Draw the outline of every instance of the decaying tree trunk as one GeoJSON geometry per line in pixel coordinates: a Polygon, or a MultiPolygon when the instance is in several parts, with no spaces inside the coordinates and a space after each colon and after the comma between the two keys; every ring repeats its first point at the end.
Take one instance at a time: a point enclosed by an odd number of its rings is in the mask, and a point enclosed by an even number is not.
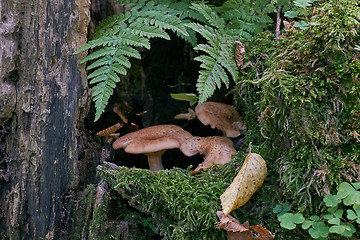
{"type": "Polygon", "coordinates": [[[81,137],[82,121],[86,115],[89,96],[84,67],[79,67],[79,60],[85,56],[71,54],[86,42],[90,0],[36,0],[32,1],[24,0],[8,1],[0,1],[0,116],[1,136],[0,183],[0,239],[56,239],[56,228],[60,218],[61,196],[72,189],[76,188],[79,180],[78,157],[82,148],[81,137]]]}

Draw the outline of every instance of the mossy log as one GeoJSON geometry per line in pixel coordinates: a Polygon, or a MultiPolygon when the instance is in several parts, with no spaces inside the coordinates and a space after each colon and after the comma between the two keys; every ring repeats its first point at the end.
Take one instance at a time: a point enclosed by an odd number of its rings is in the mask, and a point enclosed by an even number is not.
{"type": "Polygon", "coordinates": [[[211,171],[205,171],[195,176],[190,174],[190,169],[182,169],[176,168],[154,172],[144,169],[121,167],[107,164],[99,165],[97,169],[99,174],[102,179],[106,180],[113,189],[118,191],[124,198],[128,199],[129,204],[144,213],[151,214],[159,230],[161,235],[168,239],[221,239],[225,236],[223,231],[216,229],[214,224],[219,220],[215,212],[221,209],[220,196],[230,183],[237,172],[237,167],[239,163],[233,162],[221,167],[214,166],[211,171]]]}

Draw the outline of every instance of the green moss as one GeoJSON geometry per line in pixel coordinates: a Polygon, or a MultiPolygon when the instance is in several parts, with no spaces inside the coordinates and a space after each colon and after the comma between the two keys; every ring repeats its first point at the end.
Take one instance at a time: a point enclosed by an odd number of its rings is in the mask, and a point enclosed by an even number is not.
{"type": "Polygon", "coordinates": [[[124,199],[115,191],[108,188],[107,185],[101,182],[98,186],[91,184],[78,196],[72,196],[67,198],[64,215],[62,221],[63,229],[57,234],[63,239],[94,239],[98,240],[119,239],[142,240],[156,238],[157,230],[153,223],[153,217],[142,214],[128,205],[126,199],[124,199]],[[101,189],[99,191],[99,185],[101,189]]]}
{"type": "MultiPolygon", "coordinates": [[[[208,174],[206,177],[192,176],[187,172],[181,169],[162,170],[156,173],[143,169],[121,167],[113,172],[105,168],[100,168],[99,171],[102,178],[110,182],[111,186],[115,189],[121,191],[123,197],[129,199],[129,204],[144,212],[151,212],[154,216],[161,235],[173,239],[196,239],[200,236],[209,236],[214,229],[214,224],[217,220],[216,211],[221,209],[219,199],[220,194],[226,186],[224,179],[218,180],[219,174],[213,175],[208,174]]],[[[221,235],[221,231],[216,235],[221,235]]]]}
{"type": "Polygon", "coordinates": [[[360,10],[355,1],[324,1],[318,4],[311,19],[319,24],[305,31],[297,29],[287,32],[279,40],[274,40],[274,34],[265,31],[247,45],[246,59],[247,65],[235,92],[239,107],[245,115],[246,123],[250,129],[245,141],[259,143],[265,152],[263,157],[269,160],[270,171],[278,172],[279,183],[283,190],[283,199],[290,202],[300,210],[317,211],[323,195],[330,192],[336,185],[345,180],[354,181],[359,179],[358,173],[349,171],[349,167],[355,169],[359,167],[360,139],[360,83],[359,79],[360,53],[354,49],[360,40],[360,36],[357,32],[360,25],[360,10]]]}
{"type": "Polygon", "coordinates": [[[61,239],[88,239],[89,226],[92,215],[93,203],[94,205],[96,194],[96,186],[91,184],[87,186],[87,188],[77,196],[73,195],[70,195],[63,199],[63,215],[61,221],[61,229],[59,229],[58,235],[61,236],[61,239]]]}
{"type": "MultiPolygon", "coordinates": [[[[154,172],[144,169],[120,167],[116,170],[105,165],[98,168],[101,178],[109,182],[112,188],[119,191],[123,197],[129,200],[129,204],[144,212],[151,213],[155,220],[159,233],[167,239],[225,239],[226,232],[222,230],[216,229],[214,224],[219,221],[215,211],[221,210],[220,196],[230,184],[238,172],[247,153],[240,151],[235,160],[221,167],[214,167],[208,171],[204,171],[196,175],[189,174],[190,169],[182,169],[176,168],[154,172]]],[[[270,223],[265,223],[265,219],[269,219],[272,213],[274,194],[275,189],[265,183],[261,190],[252,199],[249,203],[242,208],[231,213],[234,216],[243,222],[249,220],[253,224],[263,224],[268,226],[270,223]]]]}

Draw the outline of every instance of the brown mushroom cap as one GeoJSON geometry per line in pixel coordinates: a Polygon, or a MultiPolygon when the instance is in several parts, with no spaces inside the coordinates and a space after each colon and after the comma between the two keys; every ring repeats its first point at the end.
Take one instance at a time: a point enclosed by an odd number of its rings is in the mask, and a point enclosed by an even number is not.
{"type": "Polygon", "coordinates": [[[210,125],[214,129],[216,128],[223,132],[224,136],[233,138],[237,137],[246,132],[246,127],[239,115],[234,107],[226,104],[214,102],[206,102],[198,105],[195,109],[196,115],[201,122],[205,125],[210,125]]]}
{"type": "Polygon", "coordinates": [[[125,135],[117,139],[113,144],[114,149],[124,148],[126,153],[138,154],[142,153],[147,155],[149,163],[150,170],[155,171],[163,169],[161,161],[161,157],[167,148],[168,149],[178,148],[182,145],[180,144],[193,136],[190,133],[184,130],[180,127],[175,125],[158,125],[142,129],[125,135]]]}
{"type": "Polygon", "coordinates": [[[197,153],[204,155],[204,162],[200,163],[196,169],[191,173],[196,173],[204,169],[211,167],[215,164],[224,164],[230,162],[232,159],[232,155],[238,152],[234,149],[232,141],[227,138],[218,136],[212,136],[210,137],[195,137],[188,139],[185,143],[181,145],[180,150],[187,156],[191,156],[197,153]]]}

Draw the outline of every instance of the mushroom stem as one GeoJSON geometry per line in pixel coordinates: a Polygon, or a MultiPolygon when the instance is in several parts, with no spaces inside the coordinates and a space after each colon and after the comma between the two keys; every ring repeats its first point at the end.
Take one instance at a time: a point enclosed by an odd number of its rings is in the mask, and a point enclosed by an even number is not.
{"type": "Polygon", "coordinates": [[[145,154],[148,158],[148,162],[150,171],[156,171],[163,170],[164,168],[162,164],[162,156],[165,152],[167,150],[163,150],[159,151],[150,153],[145,153],[145,154]]]}

